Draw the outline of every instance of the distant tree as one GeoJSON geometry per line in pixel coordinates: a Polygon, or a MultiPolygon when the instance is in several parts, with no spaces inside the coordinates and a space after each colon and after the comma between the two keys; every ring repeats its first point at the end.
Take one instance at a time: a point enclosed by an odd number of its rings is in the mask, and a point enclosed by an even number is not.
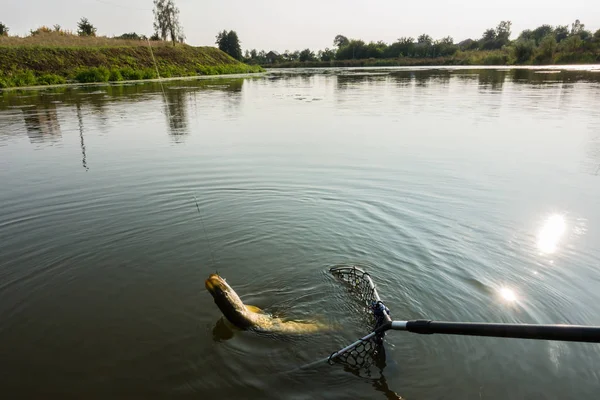
{"type": "Polygon", "coordinates": [[[594,34],[593,36],[595,40],[600,41],[600,29],[598,29],[594,34]]]}
{"type": "Polygon", "coordinates": [[[532,31],[532,39],[536,41],[536,45],[539,45],[542,41],[545,38],[549,35],[553,33],[554,31],[553,27],[549,25],[542,25],[532,31]]]}
{"type": "Polygon", "coordinates": [[[154,33],[150,36],[149,40],[154,41],[160,41],[161,39],[158,33],[156,32],[154,33]]]}
{"type": "Polygon", "coordinates": [[[554,35],[551,33],[541,40],[535,58],[536,63],[550,63],[553,58],[557,48],[557,43],[554,35]]]}
{"type": "Polygon", "coordinates": [[[79,36],[96,36],[96,34],[97,28],[92,25],[87,18],[83,17],[82,17],[78,23],[78,30],[77,32],[79,36]]]}
{"type": "Polygon", "coordinates": [[[256,59],[258,55],[257,51],[256,49],[252,49],[250,52],[250,56],[252,59],[256,59]]]}
{"type": "Polygon", "coordinates": [[[349,44],[350,40],[346,37],[338,34],[334,39],[333,43],[335,47],[340,48],[349,44]]]}
{"type": "Polygon", "coordinates": [[[60,32],[62,28],[61,25],[57,24],[56,23],[53,27],[54,31],[56,32],[60,32]]]}
{"type": "Polygon", "coordinates": [[[517,39],[518,40],[533,40],[534,36],[533,35],[533,31],[529,29],[526,29],[522,31],[517,39]]]}
{"type": "Polygon", "coordinates": [[[302,62],[310,61],[314,61],[316,60],[315,53],[308,48],[303,50],[302,50],[299,55],[299,60],[302,62]]]}
{"type": "Polygon", "coordinates": [[[368,57],[367,47],[364,41],[360,40],[350,40],[347,45],[343,46],[339,48],[336,54],[336,59],[342,60],[353,59],[363,59],[368,57]]]}
{"type": "Polygon", "coordinates": [[[0,36],[8,36],[9,29],[5,24],[1,23],[0,24],[0,36]]]}
{"type": "Polygon", "coordinates": [[[513,44],[512,48],[516,61],[521,64],[529,62],[534,53],[535,49],[535,41],[532,39],[528,39],[518,38],[513,44]]]}
{"type": "Polygon", "coordinates": [[[144,35],[140,35],[134,32],[130,32],[132,33],[125,33],[117,37],[118,39],[133,40],[147,40],[147,37],[144,35]]]}
{"type": "Polygon", "coordinates": [[[33,36],[41,34],[45,34],[53,32],[53,29],[50,28],[46,26],[41,26],[34,30],[30,30],[30,35],[33,36]]]}
{"type": "Polygon", "coordinates": [[[377,41],[379,42],[370,42],[370,43],[366,45],[366,52],[365,57],[368,58],[383,58],[384,54],[388,48],[387,44],[382,41],[377,41]]]}
{"type": "Polygon", "coordinates": [[[577,19],[571,26],[571,35],[579,35],[581,31],[584,31],[585,27],[585,25],[581,23],[579,19],[577,19]]]}
{"type": "Polygon", "coordinates": [[[432,48],[433,42],[433,38],[426,34],[422,34],[417,37],[417,43],[415,47],[414,54],[417,57],[434,57],[434,49],[432,48]]]}
{"type": "Polygon", "coordinates": [[[449,56],[454,54],[459,49],[458,45],[455,45],[452,37],[448,36],[435,42],[434,47],[433,56],[449,56]]]}
{"type": "Polygon", "coordinates": [[[420,44],[432,45],[433,41],[432,37],[426,34],[421,34],[417,39],[417,43],[420,44]]]}
{"type": "Polygon", "coordinates": [[[323,51],[319,51],[318,56],[319,59],[326,62],[334,60],[336,55],[336,51],[333,49],[325,48],[323,51]]]}
{"type": "Polygon", "coordinates": [[[473,50],[477,49],[479,45],[477,41],[469,38],[458,43],[458,47],[462,50],[473,50]]]}
{"type": "Polygon", "coordinates": [[[386,50],[383,56],[387,58],[404,57],[412,57],[414,54],[415,40],[411,37],[401,37],[395,42],[390,45],[386,50]]]}
{"type": "Polygon", "coordinates": [[[582,39],[577,35],[572,35],[567,38],[560,43],[559,49],[566,52],[576,52],[582,47],[583,43],[582,39]]]}
{"type": "Polygon", "coordinates": [[[242,52],[240,42],[238,36],[236,32],[232,30],[230,31],[224,30],[218,33],[216,37],[216,44],[218,45],[219,49],[228,54],[232,57],[238,60],[242,60],[242,52]]]}
{"type": "Polygon", "coordinates": [[[501,21],[496,28],[496,40],[495,47],[500,48],[503,46],[508,44],[510,39],[511,33],[511,29],[512,21],[501,21]]]}
{"type": "Polygon", "coordinates": [[[559,43],[565,39],[569,36],[569,29],[567,25],[561,25],[563,26],[558,26],[554,29],[554,33],[556,41],[559,43]]]}
{"type": "Polygon", "coordinates": [[[177,6],[175,5],[173,0],[154,0],[154,7],[153,11],[155,19],[154,24],[154,28],[157,35],[165,42],[170,37],[174,47],[177,42],[183,43],[185,36],[183,32],[183,28],[179,20],[179,16],[180,12],[177,6]]]}
{"type": "Polygon", "coordinates": [[[497,33],[496,35],[496,30],[492,29],[489,29],[485,30],[483,35],[481,39],[480,40],[480,48],[485,50],[489,50],[495,48],[496,39],[497,33]]]}
{"type": "Polygon", "coordinates": [[[240,41],[236,32],[232,30],[231,30],[228,35],[228,41],[230,46],[230,50],[229,54],[234,58],[238,60],[241,60],[242,56],[240,41]]]}

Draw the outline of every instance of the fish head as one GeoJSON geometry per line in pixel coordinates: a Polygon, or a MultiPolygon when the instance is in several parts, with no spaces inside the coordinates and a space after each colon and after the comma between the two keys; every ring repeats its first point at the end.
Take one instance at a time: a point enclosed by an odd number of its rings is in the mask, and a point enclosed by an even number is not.
{"type": "Polygon", "coordinates": [[[216,305],[217,305],[223,314],[231,323],[239,328],[244,329],[249,328],[251,324],[247,317],[247,311],[246,307],[238,295],[226,281],[226,280],[217,274],[212,274],[205,280],[205,287],[212,296],[216,305]]]}

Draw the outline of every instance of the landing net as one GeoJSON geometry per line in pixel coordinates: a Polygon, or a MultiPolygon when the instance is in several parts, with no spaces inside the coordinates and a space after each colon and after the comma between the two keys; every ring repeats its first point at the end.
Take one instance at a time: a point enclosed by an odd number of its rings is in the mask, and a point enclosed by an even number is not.
{"type": "Polygon", "coordinates": [[[374,364],[383,353],[383,344],[384,332],[375,332],[378,327],[391,320],[389,314],[389,310],[382,302],[371,278],[368,273],[355,266],[342,266],[329,269],[331,273],[347,285],[350,292],[364,307],[371,317],[372,330],[370,334],[346,348],[332,354],[328,360],[331,363],[337,362],[354,369],[367,369],[374,364]]]}

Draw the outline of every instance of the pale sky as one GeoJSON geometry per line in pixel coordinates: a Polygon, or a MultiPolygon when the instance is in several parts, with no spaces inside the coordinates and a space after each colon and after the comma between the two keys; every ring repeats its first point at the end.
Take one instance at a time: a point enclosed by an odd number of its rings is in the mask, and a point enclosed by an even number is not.
{"type": "MultiPolygon", "coordinates": [[[[403,36],[415,37],[424,32],[436,39],[449,35],[457,42],[467,38],[479,38],[485,29],[495,27],[500,20],[512,20],[513,39],[524,29],[532,29],[542,24],[569,25],[577,18],[592,32],[600,28],[600,0],[505,0],[501,1],[471,0],[451,3],[441,0],[417,1],[389,0],[253,0],[174,0],[181,12],[180,18],[189,44],[199,46],[213,46],[217,32],[224,29],[237,31],[242,43],[242,49],[288,50],[300,50],[308,47],[314,50],[332,47],[333,38],[338,34],[367,41],[382,40],[389,43],[403,36]]],[[[76,22],[84,15],[98,28],[98,35],[111,36],[133,31],[150,36],[153,30],[152,0],[3,0],[0,21],[9,26],[11,34],[24,35],[37,26],[59,24],[66,29],[76,30],[76,22]]]]}

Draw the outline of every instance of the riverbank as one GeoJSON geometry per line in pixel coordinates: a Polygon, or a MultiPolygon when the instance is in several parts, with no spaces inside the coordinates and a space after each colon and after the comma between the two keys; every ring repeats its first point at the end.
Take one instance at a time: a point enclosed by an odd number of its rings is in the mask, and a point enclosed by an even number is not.
{"type": "Polygon", "coordinates": [[[557,53],[552,57],[546,59],[540,58],[538,63],[526,62],[519,62],[509,50],[502,50],[488,51],[474,50],[472,51],[460,51],[451,56],[447,56],[431,58],[404,57],[392,58],[373,58],[342,60],[320,61],[284,61],[261,65],[266,68],[308,68],[347,67],[375,67],[412,66],[449,66],[456,65],[475,66],[479,65],[488,66],[494,65],[499,66],[555,65],[572,65],[595,64],[600,63],[600,52],[557,53]]]}
{"type": "Polygon", "coordinates": [[[133,80],[125,80],[113,82],[72,83],[40,85],[1,88],[0,92],[39,90],[58,88],[67,88],[93,86],[120,85],[151,83],[163,83],[175,81],[189,81],[200,80],[223,79],[229,79],[250,78],[263,76],[267,71],[262,72],[241,73],[214,75],[199,75],[179,77],[160,78],[133,80]]]}
{"type": "Polygon", "coordinates": [[[264,71],[259,65],[250,66],[240,62],[214,47],[196,47],[185,45],[174,46],[164,42],[150,42],[107,39],[99,41],[94,37],[87,41],[75,37],[70,43],[37,40],[28,42],[22,38],[3,38],[0,42],[0,88],[25,87],[44,85],[58,85],[72,83],[94,83],[147,80],[162,78],[254,73],[264,71]]]}

